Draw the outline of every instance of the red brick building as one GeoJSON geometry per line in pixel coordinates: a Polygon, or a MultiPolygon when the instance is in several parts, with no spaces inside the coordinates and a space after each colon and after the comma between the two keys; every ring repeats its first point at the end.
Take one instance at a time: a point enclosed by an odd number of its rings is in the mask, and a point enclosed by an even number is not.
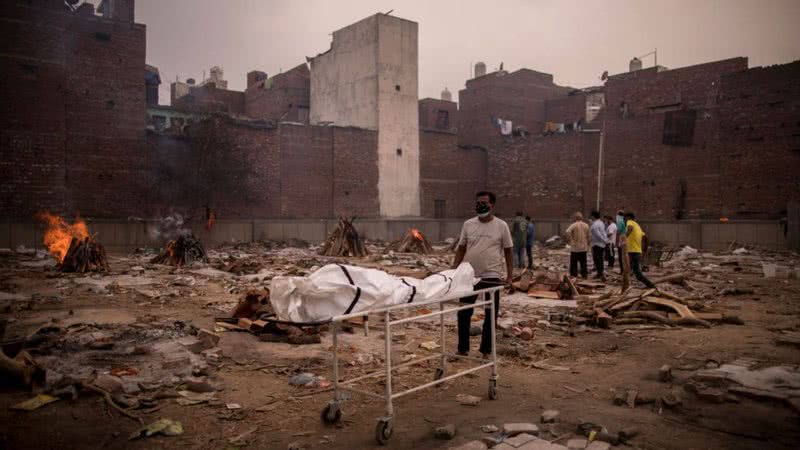
{"type": "Polygon", "coordinates": [[[248,82],[245,94],[245,107],[244,112],[247,116],[266,119],[274,121],[287,121],[307,124],[309,120],[310,94],[310,73],[307,65],[304,63],[288,71],[271,77],[262,72],[254,71],[248,73],[248,82]]]}
{"type": "Polygon", "coordinates": [[[501,135],[501,131],[497,124],[497,120],[511,121],[514,127],[520,127],[531,133],[537,133],[544,128],[546,112],[545,101],[564,96],[573,89],[553,84],[553,75],[526,69],[521,69],[514,72],[497,71],[466,81],[466,89],[459,91],[459,120],[460,130],[458,144],[463,146],[476,145],[485,146],[493,136],[501,135]]]}
{"type": "MultiPolygon", "coordinates": [[[[89,3],[71,11],[59,0],[6,1],[0,15],[3,22],[0,127],[0,212],[4,217],[28,220],[39,210],[106,218],[151,217],[177,210],[197,215],[210,205],[220,218],[329,218],[342,214],[378,217],[377,132],[352,128],[308,126],[309,72],[305,63],[271,78],[256,70],[248,74],[248,88],[242,93],[211,83],[193,86],[176,98],[177,106],[201,119],[176,137],[146,131],[146,91],[153,92],[153,68],[145,70],[145,26],[133,22],[133,1],[119,1],[98,16],[89,3]]],[[[428,217],[464,217],[472,214],[474,192],[487,187],[498,194],[501,215],[521,209],[538,218],[562,218],[595,207],[599,194],[603,211],[625,207],[648,219],[773,219],[785,216],[787,202],[800,196],[800,62],[750,70],[744,57],[676,69],[652,68],[611,76],[603,87],[580,91],[554,84],[552,75],[524,69],[512,73],[495,72],[467,81],[458,105],[446,100],[424,99],[419,102],[421,213],[428,217]],[[513,122],[513,133],[503,134],[495,119],[513,122]]]]}

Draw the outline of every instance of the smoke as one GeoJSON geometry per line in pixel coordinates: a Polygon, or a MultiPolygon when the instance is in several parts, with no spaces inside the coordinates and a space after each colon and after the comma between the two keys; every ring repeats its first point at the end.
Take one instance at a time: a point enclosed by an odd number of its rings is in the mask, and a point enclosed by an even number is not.
{"type": "Polygon", "coordinates": [[[154,240],[172,241],[181,236],[188,236],[192,234],[192,230],[184,226],[185,225],[184,218],[181,214],[175,213],[160,219],[156,223],[149,226],[148,231],[149,236],[154,240]]]}

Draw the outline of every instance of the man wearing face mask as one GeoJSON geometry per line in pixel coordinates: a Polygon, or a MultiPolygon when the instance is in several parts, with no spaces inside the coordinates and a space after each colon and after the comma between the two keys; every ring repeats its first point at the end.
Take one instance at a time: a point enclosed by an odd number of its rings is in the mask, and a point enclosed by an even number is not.
{"type": "MultiPolygon", "coordinates": [[[[477,216],[468,220],[463,224],[453,265],[454,269],[463,262],[467,262],[474,268],[475,276],[481,279],[474,287],[474,291],[503,284],[511,285],[513,269],[512,240],[508,225],[502,220],[494,216],[493,209],[496,199],[494,193],[482,191],[476,194],[476,208],[477,216]]],[[[469,351],[469,334],[473,309],[466,309],[458,312],[458,354],[467,355],[469,351]]],[[[491,332],[490,311],[486,308],[480,347],[480,351],[486,358],[491,352],[491,332]]],[[[477,296],[461,298],[461,303],[475,303],[477,296]]],[[[499,290],[494,297],[496,316],[499,312],[499,290]]]]}

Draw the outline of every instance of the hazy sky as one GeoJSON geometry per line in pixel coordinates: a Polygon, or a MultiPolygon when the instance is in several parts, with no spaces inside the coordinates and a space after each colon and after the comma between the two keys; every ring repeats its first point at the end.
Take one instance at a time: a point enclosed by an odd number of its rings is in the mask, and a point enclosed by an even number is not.
{"type": "MultiPolygon", "coordinates": [[[[590,1],[538,0],[508,0],[496,2],[457,0],[301,0],[137,0],[136,21],[147,25],[147,62],[158,67],[162,75],[161,103],[169,103],[169,84],[177,77],[202,79],[203,70],[215,65],[223,66],[230,89],[244,90],[247,72],[256,68],[272,75],[305,62],[305,56],[313,56],[329,49],[332,32],[367,16],[394,9],[393,15],[419,22],[419,97],[439,97],[442,88],[448,87],[456,97],[469,75],[471,64],[484,60],[490,72],[503,62],[505,70],[528,68],[554,74],[556,84],[584,87],[599,84],[599,75],[606,69],[612,74],[627,70],[628,61],[658,48],[658,64],[673,68],[738,56],[748,56],[751,67],[789,62],[800,58],[800,0],[594,0],[590,1]]],[[[652,56],[644,59],[645,67],[653,64],[652,56]]]]}

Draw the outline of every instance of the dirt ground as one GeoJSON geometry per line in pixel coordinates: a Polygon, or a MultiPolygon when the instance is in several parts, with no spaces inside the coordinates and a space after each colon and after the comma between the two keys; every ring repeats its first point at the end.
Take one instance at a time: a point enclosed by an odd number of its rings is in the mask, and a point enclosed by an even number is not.
{"type": "MultiPolygon", "coordinates": [[[[211,402],[182,405],[176,392],[185,388],[183,375],[167,374],[164,361],[179,353],[179,342],[200,328],[215,330],[215,317],[226,317],[246,291],[265,286],[275,274],[304,275],[325,263],[344,259],[317,257],[312,249],[232,246],[212,252],[209,267],[178,268],[148,264],[149,254],[112,255],[109,275],[62,274],[45,255],[7,253],[0,258],[0,299],[6,326],[4,342],[51,331],[50,337],[26,350],[56,375],[47,382],[51,389],[69,379],[91,379],[119,367],[137,369],[129,396],[144,403],[130,411],[148,424],[164,417],[183,423],[181,435],[128,439],[142,425],[109,407],[102,396],[82,389],[75,400],[63,399],[29,412],[8,409],[34,394],[6,386],[0,394],[0,449],[235,449],[320,448],[333,449],[379,448],[374,439],[376,419],[384,415],[384,402],[355,393],[343,405],[342,422],[332,426],[323,424],[319,414],[333,394],[322,387],[296,387],[289,384],[290,377],[304,371],[331,380],[330,333],[324,333],[322,344],[297,346],[266,342],[249,333],[221,331],[218,359],[195,354],[185,361],[219,388],[211,402]],[[219,272],[225,262],[245,258],[255,261],[249,276],[219,272]]],[[[529,421],[540,425],[542,438],[562,444],[575,435],[578,423],[592,422],[614,432],[634,426],[640,434],[619,448],[650,449],[796,449],[800,440],[797,403],[799,353],[796,345],[778,345],[779,336],[796,338],[800,325],[800,281],[794,277],[765,278],[760,263],[767,260],[786,267],[798,267],[798,255],[751,250],[745,254],[701,254],[650,272],[651,277],[687,269],[695,273],[689,285],[664,287],[676,295],[697,300],[713,311],[739,316],[745,325],[715,324],[709,328],[653,325],[614,325],[609,329],[560,324],[554,315],[575,312],[574,301],[532,299],[521,293],[504,298],[500,319],[498,400],[487,399],[488,372],[464,377],[395,400],[395,430],[387,448],[442,449],[487,436],[480,426],[529,421]],[[769,380],[789,394],[771,399],[729,392],[717,403],[685,390],[686,382],[701,370],[744,359],[752,370],[784,365],[793,378],[769,380]],[[658,399],[671,392],[682,401],[671,408],[660,401],[629,407],[612,403],[616,390],[637,390],[640,396],[658,399]],[[451,441],[436,440],[433,429],[444,424],[455,424],[458,433],[451,441]],[[532,320],[536,336],[528,342],[517,337],[513,327],[532,320]],[[550,408],[561,412],[555,424],[539,424],[541,412],[550,408]],[[457,393],[483,397],[477,407],[458,404],[457,393]],[[659,382],[659,367],[671,365],[673,380],[659,382]],[[725,287],[736,287],[746,294],[722,294],[725,287]]],[[[383,340],[377,317],[367,338],[359,328],[343,337],[342,370],[347,377],[382,368],[383,340]]],[[[440,245],[438,255],[421,257],[405,255],[375,256],[346,261],[351,264],[380,267],[396,273],[443,270],[452,254],[440,245]]],[[[393,346],[393,361],[430,354],[418,344],[437,339],[438,329],[433,322],[413,322],[393,346]]],[[[404,370],[393,378],[395,390],[433,380],[436,360],[427,365],[404,370]]],[[[564,250],[536,249],[537,272],[561,273],[568,257],[564,250]]],[[[455,347],[455,316],[446,319],[449,350],[455,347]]],[[[620,290],[615,273],[599,292],[620,290]]],[[[380,393],[382,383],[360,384],[380,393]]],[[[452,362],[449,370],[469,367],[465,362],[452,362]]],[[[379,247],[371,246],[373,255],[383,255],[379,247]]],[[[473,337],[473,354],[477,353],[478,337],[473,337]]]]}

